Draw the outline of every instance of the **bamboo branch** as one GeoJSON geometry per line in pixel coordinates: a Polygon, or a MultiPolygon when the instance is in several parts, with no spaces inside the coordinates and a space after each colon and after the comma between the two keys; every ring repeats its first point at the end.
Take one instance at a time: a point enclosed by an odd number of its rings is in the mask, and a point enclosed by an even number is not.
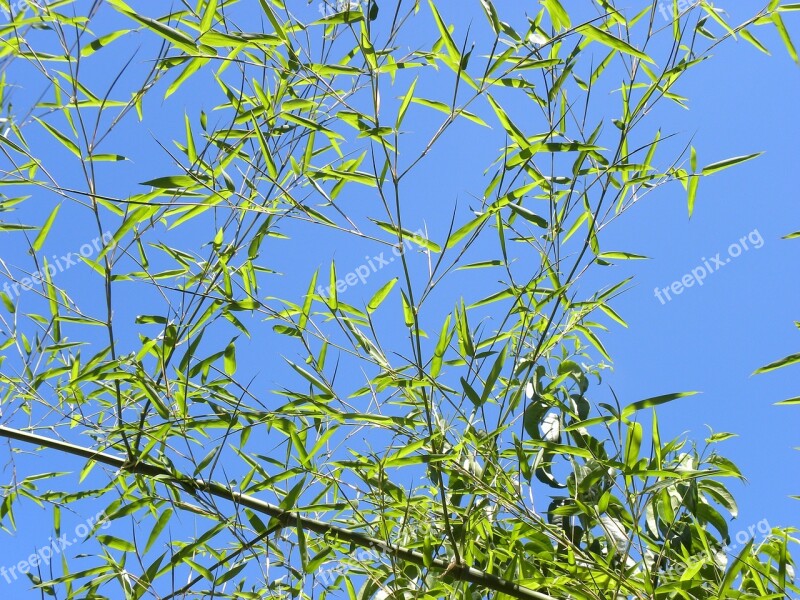
{"type": "MultiPolygon", "coordinates": [[[[324,536],[330,535],[360,547],[375,548],[392,557],[421,566],[426,566],[426,559],[422,554],[404,547],[390,544],[362,533],[352,531],[290,511],[233,490],[218,483],[182,476],[157,465],[143,462],[131,462],[115,456],[80,446],[11,428],[0,426],[0,437],[7,438],[56,450],[114,467],[132,474],[171,480],[178,484],[188,493],[194,495],[204,492],[274,518],[283,527],[305,529],[324,536]]],[[[553,597],[464,564],[449,563],[441,559],[434,558],[426,567],[451,574],[456,580],[472,583],[523,600],[558,600],[553,597]]]]}

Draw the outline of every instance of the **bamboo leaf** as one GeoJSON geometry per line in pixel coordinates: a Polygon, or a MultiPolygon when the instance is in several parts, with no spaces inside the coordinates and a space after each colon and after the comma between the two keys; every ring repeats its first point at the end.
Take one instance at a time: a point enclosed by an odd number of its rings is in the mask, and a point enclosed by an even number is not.
{"type": "Polygon", "coordinates": [[[140,183],[140,185],[148,186],[163,189],[178,189],[195,187],[198,183],[197,179],[194,177],[186,175],[176,175],[157,178],[140,183]]]}
{"type": "Polygon", "coordinates": [[[688,203],[688,207],[689,217],[691,217],[693,213],[696,200],[696,197],[700,178],[696,175],[690,175],[687,187],[688,203]]]}
{"type": "Polygon", "coordinates": [[[401,290],[401,296],[404,319],[405,326],[409,328],[414,327],[415,321],[415,316],[413,308],[409,300],[404,291],[401,290]]]}
{"type": "Polygon", "coordinates": [[[236,360],[235,339],[229,343],[224,352],[224,371],[228,376],[232,376],[236,371],[236,360]]]}
{"type": "Polygon", "coordinates": [[[763,154],[763,152],[741,156],[734,157],[713,163],[703,168],[701,172],[702,175],[709,175],[725,169],[751,160],[763,154]]]}
{"type": "Polygon", "coordinates": [[[81,151],[77,144],[68,138],[62,133],[41,119],[34,117],[35,120],[72,153],[79,158],[83,157],[81,151]]]}
{"type": "Polygon", "coordinates": [[[316,270],[313,275],[304,299],[304,302],[298,322],[298,326],[300,330],[305,330],[307,325],[315,292],[318,273],[316,270]]]}
{"type": "Polygon", "coordinates": [[[216,14],[217,6],[219,0],[208,0],[206,4],[202,19],[200,25],[200,29],[201,35],[211,29],[216,14]]]}
{"type": "Polygon", "coordinates": [[[423,236],[403,228],[399,228],[389,223],[373,219],[371,219],[377,226],[386,231],[395,235],[399,238],[403,237],[403,241],[408,240],[419,246],[436,253],[441,253],[442,249],[439,245],[429,240],[423,236]]]}
{"type": "Polygon", "coordinates": [[[451,234],[446,243],[446,248],[449,249],[456,245],[465,237],[486,221],[486,220],[490,215],[489,213],[485,213],[473,219],[451,234]]]}
{"type": "Polygon", "coordinates": [[[444,355],[454,332],[450,329],[451,315],[448,314],[443,324],[431,363],[430,372],[431,378],[435,379],[440,373],[444,355]]]}
{"type": "Polygon", "coordinates": [[[778,12],[773,12],[771,18],[790,56],[795,63],[800,63],[800,59],[792,41],[789,33],[782,18],[778,12]]]}
{"type": "Polygon", "coordinates": [[[32,244],[32,248],[34,252],[39,252],[43,245],[60,209],[61,205],[59,203],[53,210],[39,232],[39,233],[32,244]]]}
{"type": "Polygon", "coordinates": [[[581,27],[577,30],[588,39],[605,45],[626,54],[633,56],[651,64],[656,64],[648,55],[632,46],[628,43],[593,25],[589,24],[581,27]]]}
{"type": "Polygon", "coordinates": [[[785,367],[800,363],[800,354],[794,354],[773,362],[756,370],[753,374],[761,374],[785,367]]]}
{"type": "Polygon", "coordinates": [[[440,15],[433,0],[429,0],[429,6],[432,12],[438,29],[446,48],[447,48],[450,58],[453,62],[458,63],[461,61],[461,55],[448,29],[440,15]]]}
{"type": "Polygon", "coordinates": [[[569,29],[571,26],[571,22],[568,14],[562,5],[559,0],[541,0],[541,1],[548,13],[555,29],[557,30],[564,29],[569,29]]]}
{"type": "Polygon", "coordinates": [[[607,252],[601,252],[597,257],[601,259],[611,260],[615,259],[620,260],[648,260],[649,257],[641,255],[626,252],[616,251],[611,251],[607,252]]]}
{"type": "Polygon", "coordinates": [[[697,392],[682,392],[680,393],[674,393],[650,398],[632,403],[624,408],[621,413],[622,418],[625,418],[644,408],[656,406],[670,402],[680,398],[692,396],[697,394],[697,392]]]}
{"type": "Polygon", "coordinates": [[[382,303],[391,291],[399,279],[395,277],[382,286],[372,297],[367,304],[367,309],[370,313],[375,311],[382,303]]]}

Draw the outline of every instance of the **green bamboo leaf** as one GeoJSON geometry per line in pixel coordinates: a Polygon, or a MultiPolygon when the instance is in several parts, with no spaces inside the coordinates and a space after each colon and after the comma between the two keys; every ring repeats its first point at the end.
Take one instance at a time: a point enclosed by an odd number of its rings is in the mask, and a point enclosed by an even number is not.
{"type": "Polygon", "coordinates": [[[549,229],[549,224],[547,220],[522,206],[511,202],[508,207],[514,212],[533,224],[545,229],[549,229]]]}
{"type": "Polygon", "coordinates": [[[698,392],[691,391],[693,392],[685,392],[668,394],[650,398],[632,403],[623,409],[620,417],[625,418],[644,408],[656,406],[667,403],[680,398],[696,395],[698,392]]]}
{"type": "Polygon", "coordinates": [[[613,320],[624,327],[628,327],[626,321],[617,313],[610,307],[606,304],[599,304],[598,308],[613,320]]]}
{"type": "Polygon", "coordinates": [[[316,284],[318,275],[318,271],[315,271],[313,275],[304,299],[304,303],[302,309],[298,322],[299,329],[305,331],[310,313],[316,288],[316,284]]]}
{"type": "Polygon", "coordinates": [[[470,263],[457,268],[456,270],[465,270],[487,268],[501,266],[504,264],[502,260],[493,260],[485,261],[481,261],[474,263],[470,263]]]}
{"type": "Polygon", "coordinates": [[[771,19],[784,43],[790,56],[795,63],[800,63],[800,59],[792,41],[789,33],[782,18],[778,12],[774,12],[771,16],[771,19]]]}
{"type": "Polygon", "coordinates": [[[475,407],[480,407],[483,403],[481,398],[474,389],[462,376],[460,380],[463,390],[468,399],[473,403],[475,407]]]}
{"type": "MultiPolygon", "coordinates": [[[[733,518],[737,518],[739,513],[738,506],[734,497],[721,481],[710,480],[703,481],[702,488],[702,492],[710,496],[719,504],[727,510],[733,518]]],[[[714,443],[737,436],[731,433],[719,433],[711,436],[707,441],[710,443],[714,443]]]]}
{"type": "Polygon", "coordinates": [[[641,445],[643,433],[643,429],[640,423],[635,422],[628,425],[625,445],[624,462],[629,469],[634,469],[639,459],[639,453],[641,445]]]}
{"type": "Polygon", "coordinates": [[[297,501],[301,495],[305,482],[305,478],[293,486],[289,491],[279,505],[282,509],[291,511],[295,509],[297,505],[297,501]]]}
{"type": "Polygon", "coordinates": [[[125,552],[136,552],[136,546],[132,543],[110,535],[98,535],[97,538],[98,542],[110,548],[125,552]]]}
{"type": "Polygon", "coordinates": [[[800,397],[793,397],[795,398],[791,398],[775,403],[776,406],[789,405],[800,405],[800,397]]]}
{"type": "Polygon", "coordinates": [[[458,116],[462,116],[482,126],[488,127],[488,125],[483,119],[472,113],[463,109],[454,109],[449,105],[442,102],[416,97],[411,98],[411,102],[437,110],[447,115],[454,114],[458,116]]]}
{"type": "Polygon", "coordinates": [[[232,376],[236,371],[236,360],[235,341],[235,337],[229,344],[226,348],[224,352],[224,371],[228,376],[232,376]]]}
{"type": "Polygon", "coordinates": [[[763,154],[763,152],[759,152],[757,153],[734,157],[713,163],[703,168],[701,172],[702,175],[709,175],[735,165],[743,163],[753,159],[763,154]]]}
{"type": "Polygon", "coordinates": [[[0,142],[9,146],[16,151],[24,155],[27,155],[26,151],[21,147],[14,142],[9,139],[4,133],[0,133],[0,142]]]}
{"type": "Polygon", "coordinates": [[[125,156],[117,154],[102,153],[100,154],[92,154],[84,159],[85,161],[100,162],[117,162],[130,160],[125,156]]]}
{"type": "Polygon", "coordinates": [[[760,51],[768,55],[770,54],[767,48],[752,34],[746,29],[740,29],[739,33],[741,37],[750,43],[760,51]]]}
{"type": "Polygon", "coordinates": [[[197,178],[186,175],[178,175],[176,176],[171,176],[161,177],[143,182],[140,183],[140,185],[153,187],[161,189],[177,189],[195,187],[198,183],[197,178]]]}
{"type": "Polygon", "coordinates": [[[281,111],[289,111],[298,110],[307,111],[313,109],[317,106],[314,102],[306,99],[296,98],[291,98],[284,101],[281,106],[281,111]]]}
{"type": "MultiPolygon", "coordinates": [[[[237,565],[227,569],[223,570],[222,574],[217,577],[214,581],[214,586],[217,587],[221,586],[228,581],[232,580],[248,566],[248,562],[242,561],[237,565]]],[[[136,588],[139,589],[143,589],[143,585],[136,588]]],[[[246,595],[242,594],[242,599],[246,598],[246,595]]],[[[324,550],[320,555],[325,553],[324,550]]],[[[330,550],[328,547],[326,550],[330,550]]]]}
{"type": "Polygon", "coordinates": [[[502,126],[513,140],[523,149],[528,148],[529,144],[523,133],[511,120],[504,109],[497,102],[491,95],[487,93],[486,97],[502,126]]]}
{"type": "Polygon", "coordinates": [[[471,357],[475,356],[475,344],[473,340],[468,321],[467,310],[462,300],[456,312],[456,329],[458,336],[459,348],[464,356],[471,357]]]}
{"type": "Polygon", "coordinates": [[[291,47],[291,43],[285,28],[277,18],[275,14],[267,2],[267,0],[259,0],[260,4],[270,23],[274,29],[276,34],[277,34],[287,47],[291,47]]]}
{"type": "Polygon", "coordinates": [[[800,363],[800,354],[794,354],[771,363],[756,370],[753,374],[761,374],[785,367],[800,363]]]}
{"type": "Polygon", "coordinates": [[[6,223],[0,222],[0,231],[23,231],[36,230],[38,227],[26,225],[20,224],[6,223]]]}
{"type": "Polygon", "coordinates": [[[330,285],[329,290],[329,295],[328,304],[333,312],[338,309],[338,291],[336,286],[337,282],[335,265],[335,261],[331,261],[329,276],[330,285]]]}
{"type": "Polygon", "coordinates": [[[140,206],[130,211],[118,230],[114,233],[110,242],[106,245],[98,256],[98,259],[102,258],[111,248],[119,244],[127,233],[134,229],[136,226],[144,223],[158,211],[159,206],[140,206]]]}
{"type": "Polygon", "coordinates": [[[177,48],[190,55],[195,55],[200,53],[199,49],[192,38],[186,34],[159,21],[140,14],[124,5],[120,0],[110,0],[110,3],[122,6],[121,11],[129,17],[147,27],[152,31],[161,37],[170,42],[177,48]]]}
{"type": "Polygon", "coordinates": [[[588,39],[605,45],[626,54],[631,55],[644,61],[651,64],[656,64],[648,55],[632,46],[626,42],[605,31],[604,31],[590,24],[588,24],[581,27],[577,30],[588,39]]]}
{"type": "Polygon", "coordinates": [[[32,248],[34,252],[39,252],[43,245],[51,228],[60,209],[61,205],[59,203],[53,210],[39,232],[39,233],[32,244],[32,248]]]}
{"type": "Polygon", "coordinates": [[[53,319],[53,337],[56,342],[61,341],[61,334],[59,314],[59,303],[56,292],[48,266],[49,264],[46,257],[43,262],[43,267],[42,272],[44,275],[44,280],[43,284],[48,301],[50,312],[53,319]]]}
{"type": "Polygon", "coordinates": [[[728,562],[728,569],[723,578],[719,588],[718,595],[719,600],[725,600],[729,598],[739,597],[739,594],[732,592],[732,588],[737,577],[744,567],[750,564],[748,558],[751,554],[751,549],[755,540],[750,539],[745,545],[736,557],[728,562]]]}
{"type": "Polygon", "coordinates": [[[601,252],[597,258],[611,260],[615,259],[620,260],[649,260],[649,257],[642,255],[619,251],[611,251],[607,252],[601,252]]]}
{"type": "Polygon", "coordinates": [[[450,329],[451,316],[449,313],[443,324],[436,347],[435,347],[430,369],[430,375],[432,379],[436,379],[440,372],[443,361],[443,357],[452,338],[454,331],[450,329]]]}
{"type": "Polygon", "coordinates": [[[292,362],[287,360],[286,362],[299,374],[313,385],[322,391],[333,396],[334,396],[333,390],[322,381],[306,370],[292,362]]]}
{"type": "Polygon", "coordinates": [[[287,121],[294,123],[310,130],[320,132],[327,136],[329,140],[344,140],[344,137],[340,134],[332,130],[327,128],[313,120],[290,113],[285,113],[281,116],[287,121]]]}
{"type": "Polygon", "coordinates": [[[553,24],[553,26],[556,30],[565,29],[569,29],[571,26],[571,22],[567,12],[558,0],[541,0],[541,2],[547,11],[553,24]]]}
{"type": "Polygon", "coordinates": [[[575,328],[576,330],[581,332],[587,339],[600,353],[606,360],[611,361],[611,359],[603,344],[594,332],[589,328],[582,325],[576,325],[575,328]]]}
{"type": "Polygon", "coordinates": [[[484,222],[490,215],[489,213],[485,213],[467,223],[454,232],[452,234],[447,241],[445,248],[450,249],[484,222]]]}
{"type": "Polygon", "coordinates": [[[690,175],[687,187],[687,191],[688,201],[687,199],[689,216],[690,218],[693,214],[700,177],[696,175],[690,175]]]}
{"type": "MultiPolygon", "coordinates": [[[[9,297],[5,292],[0,292],[0,299],[8,312],[13,315],[17,311],[15,306],[9,297]]],[[[6,343],[13,343],[14,339],[13,337],[9,337],[6,343]]],[[[4,349],[5,343],[0,348],[0,349],[4,349]]]]}
{"type": "Polygon", "coordinates": [[[432,12],[438,29],[450,57],[453,62],[460,63],[461,59],[460,53],[447,27],[441,17],[435,5],[433,0],[429,0],[429,6],[432,12]]]}
{"type": "Polygon", "coordinates": [[[325,77],[331,77],[339,75],[348,76],[356,76],[363,75],[363,71],[357,67],[344,65],[332,64],[312,64],[307,66],[316,74],[325,77]]]}
{"type": "Polygon", "coordinates": [[[490,24],[495,34],[498,36],[502,29],[500,21],[496,10],[494,6],[490,0],[480,0],[485,13],[490,24]]]}
{"type": "Polygon", "coordinates": [[[482,405],[487,401],[501,372],[505,362],[507,349],[508,347],[504,346],[496,359],[486,380],[483,392],[480,399],[482,405]]]}
{"type": "Polygon", "coordinates": [[[299,515],[297,515],[296,524],[296,530],[298,542],[298,547],[300,558],[302,571],[308,574],[308,564],[309,560],[305,532],[302,522],[299,515]]]}
{"type": "Polygon", "coordinates": [[[100,37],[87,44],[81,48],[81,57],[87,57],[93,54],[97,51],[106,46],[115,40],[129,32],[127,29],[121,29],[110,33],[100,37]]]}
{"type": "Polygon", "coordinates": [[[165,91],[164,95],[164,99],[168,98],[179,89],[182,84],[209,62],[210,58],[206,57],[197,57],[199,58],[194,58],[188,62],[181,72],[169,86],[165,91]]]}
{"type": "Polygon", "coordinates": [[[494,293],[477,301],[470,305],[470,308],[476,308],[498,302],[510,298],[515,298],[517,292],[512,286],[503,290],[494,293]]]}
{"type": "Polygon", "coordinates": [[[370,313],[375,311],[382,303],[391,291],[399,279],[395,277],[382,286],[372,297],[367,304],[367,311],[370,313]]]}
{"type": "Polygon", "coordinates": [[[399,238],[401,237],[405,240],[409,240],[419,246],[436,253],[441,253],[442,249],[439,245],[418,234],[403,228],[399,228],[391,224],[377,220],[371,219],[377,226],[386,231],[395,235],[399,238]]]}
{"type": "Polygon", "coordinates": [[[200,30],[201,34],[207,32],[211,27],[216,14],[218,0],[208,0],[203,15],[200,25],[200,30]]]}
{"type": "MultiPolygon", "coordinates": [[[[363,13],[360,9],[355,9],[340,11],[324,17],[314,23],[318,23],[328,25],[349,25],[366,20],[363,13]]],[[[327,0],[328,2],[332,2],[334,0],[327,0]]]]}
{"type": "Polygon", "coordinates": [[[82,157],[81,151],[78,145],[67,137],[62,133],[41,119],[35,117],[33,118],[64,146],[78,158],[82,157]]]}
{"type": "Polygon", "coordinates": [[[404,319],[405,326],[410,328],[414,326],[415,322],[415,317],[413,308],[404,291],[401,290],[401,296],[404,319]]]}

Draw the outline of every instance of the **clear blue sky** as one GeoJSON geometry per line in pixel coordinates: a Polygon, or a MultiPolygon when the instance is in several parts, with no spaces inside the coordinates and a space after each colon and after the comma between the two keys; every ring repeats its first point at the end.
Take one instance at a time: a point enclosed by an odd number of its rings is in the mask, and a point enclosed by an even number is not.
{"type": "MultiPolygon", "coordinates": [[[[781,236],[800,229],[800,203],[797,180],[800,151],[800,68],[791,61],[773,30],[764,28],[758,34],[774,54],[769,58],[743,42],[722,44],[712,60],[694,70],[680,85],[681,93],[689,98],[690,111],[672,108],[657,112],[643,130],[649,135],[658,128],[696,146],[700,164],[765,150],[763,157],[702,181],[694,216],[688,219],[685,192],[676,184],[657,191],[605,232],[604,248],[646,255],[652,260],[624,263],[597,278],[635,276],[634,285],[613,304],[629,324],[628,330],[614,325],[603,340],[615,363],[593,400],[609,401],[609,385],[625,403],[669,392],[696,390],[702,394],[663,408],[660,413],[664,437],[686,434],[701,441],[710,427],[740,434],[721,447],[749,478],[748,486],[736,487],[742,529],[767,518],[772,525],[800,525],[800,503],[788,496],[800,494],[800,437],[798,408],[772,406],[777,401],[800,394],[797,368],[754,377],[750,374],[761,365],[800,350],[800,333],[792,323],[800,318],[800,240],[784,241],[781,236]],[[726,260],[730,245],[749,235],[751,248],[665,304],[656,299],[654,288],[667,288],[718,253],[726,260]]],[[[199,109],[205,109],[212,123],[217,117],[211,110],[221,99],[209,78],[197,76],[167,101],[157,92],[145,105],[146,120],[141,126],[133,119],[117,131],[105,150],[131,155],[133,161],[122,168],[101,168],[102,192],[122,197],[140,189],[138,182],[178,172],[154,140],[184,139],[183,111],[197,124],[199,109]]],[[[462,223],[472,196],[480,194],[487,183],[481,174],[496,147],[472,145],[477,126],[465,123],[452,129],[406,189],[408,229],[428,226],[433,239],[444,235],[456,201],[462,223]]],[[[269,257],[270,266],[284,272],[275,288],[302,295],[314,268],[325,270],[332,255],[344,273],[378,252],[374,245],[352,243],[350,239],[322,229],[312,238],[293,239],[279,255],[269,257]]],[[[26,503],[15,516],[20,529],[13,538],[2,532],[0,564],[13,564],[23,555],[19,545],[39,547],[45,542],[50,523],[41,510],[26,503]]],[[[154,41],[129,39],[81,75],[103,88],[141,41],[142,47],[121,87],[138,80],[147,68],[154,41]]],[[[264,346],[279,356],[284,339],[264,332],[239,348],[240,369],[253,374],[262,390],[280,387],[281,371],[264,364],[264,346]]],[[[51,254],[75,251],[91,237],[86,212],[65,206],[45,249],[51,254]]],[[[12,97],[15,116],[22,117],[43,88],[43,80],[28,68],[13,64],[7,70],[7,80],[19,86],[12,97]]],[[[87,307],[97,309],[98,285],[80,264],[61,275],[58,281],[87,307]]],[[[140,328],[127,325],[151,299],[123,293],[117,306],[120,322],[119,336],[133,344],[140,328]]],[[[31,268],[18,234],[1,234],[0,257],[9,265],[31,268]]],[[[347,291],[347,303],[365,302],[387,278],[397,275],[397,265],[388,266],[366,284],[347,291]]],[[[51,194],[42,192],[14,218],[40,222],[58,200],[51,194]]],[[[52,165],[61,185],[82,186],[79,174],[56,164],[66,153],[52,145],[43,158],[52,165]]],[[[162,235],[172,243],[200,249],[194,230],[184,228],[162,235]]],[[[470,273],[455,281],[469,301],[484,295],[470,273]]],[[[52,468],[53,453],[20,461],[34,472],[52,468]]],[[[436,115],[416,107],[411,116],[421,130],[438,122],[436,115]]],[[[121,21],[105,6],[98,15],[97,30],[104,30],[121,21]]],[[[441,3],[445,19],[458,18],[460,36],[468,17],[441,3]]],[[[23,130],[33,143],[47,143],[39,127],[28,123],[23,130]]],[[[355,212],[370,201],[368,190],[346,200],[355,212]]],[[[451,309],[454,298],[443,296],[430,310],[443,314],[451,309]]],[[[131,2],[154,17],[167,7],[131,2]]],[[[800,22],[787,16],[787,24],[800,41],[800,22]]],[[[318,9],[314,3],[297,8],[311,15],[318,9]]],[[[13,597],[26,597],[17,581],[13,597]]],[[[617,101],[609,96],[608,110],[617,111],[617,101]]],[[[210,227],[201,241],[206,244],[214,235],[210,227]]],[[[24,295],[21,302],[35,305],[36,299],[24,295]]],[[[63,470],[80,468],[79,463],[66,464],[63,470]]],[[[442,93],[432,85],[430,95],[442,93]]]]}

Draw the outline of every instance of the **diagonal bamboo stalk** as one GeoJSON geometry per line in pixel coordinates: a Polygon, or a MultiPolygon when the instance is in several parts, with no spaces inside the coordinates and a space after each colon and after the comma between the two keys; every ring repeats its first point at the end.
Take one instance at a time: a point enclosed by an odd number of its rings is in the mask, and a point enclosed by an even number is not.
{"type": "MultiPolygon", "coordinates": [[[[352,531],[290,511],[233,490],[218,483],[182,476],[157,465],[143,462],[130,462],[113,455],[16,429],[0,426],[0,437],[11,439],[52,449],[100,463],[134,474],[150,477],[158,477],[166,484],[170,480],[181,486],[189,494],[207,493],[274,518],[282,527],[301,528],[323,535],[329,535],[361,547],[377,549],[390,556],[421,566],[426,566],[426,559],[422,554],[401,546],[393,545],[362,533],[352,531]]],[[[456,580],[474,583],[488,589],[523,600],[559,600],[551,596],[463,564],[453,564],[440,559],[434,559],[426,567],[451,574],[456,580]]]]}

